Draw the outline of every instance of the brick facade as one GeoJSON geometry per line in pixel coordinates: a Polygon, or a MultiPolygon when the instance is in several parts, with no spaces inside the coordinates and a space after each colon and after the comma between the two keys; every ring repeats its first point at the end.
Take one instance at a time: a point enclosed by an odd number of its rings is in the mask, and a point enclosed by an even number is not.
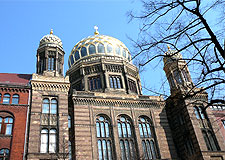
{"type": "MultiPolygon", "coordinates": [[[[8,74],[1,74],[0,77],[0,92],[1,96],[0,107],[0,117],[3,118],[12,117],[13,119],[13,123],[12,134],[8,135],[6,135],[6,131],[2,132],[2,134],[0,134],[0,150],[3,149],[9,149],[9,155],[10,159],[14,160],[15,159],[23,159],[24,154],[25,144],[27,116],[27,112],[29,108],[29,97],[30,93],[29,80],[31,76],[31,75],[8,74]],[[12,104],[12,98],[14,94],[20,95],[19,96],[19,103],[17,104],[12,104]],[[10,99],[8,104],[3,103],[3,96],[6,94],[10,94],[10,99]],[[19,79],[20,76],[24,78],[19,79]],[[7,82],[5,82],[5,79],[7,79],[7,82]]],[[[2,126],[2,130],[6,130],[5,129],[6,126],[2,126]]]]}

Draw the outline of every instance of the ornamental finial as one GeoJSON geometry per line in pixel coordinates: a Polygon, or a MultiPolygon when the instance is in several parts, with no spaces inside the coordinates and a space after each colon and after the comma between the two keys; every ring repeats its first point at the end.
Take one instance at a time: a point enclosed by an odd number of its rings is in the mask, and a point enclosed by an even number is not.
{"type": "Polygon", "coordinates": [[[53,32],[53,29],[51,29],[50,33],[52,36],[53,32]]]}
{"type": "Polygon", "coordinates": [[[167,47],[169,51],[170,49],[170,47],[167,43],[167,47]]]}
{"type": "Polygon", "coordinates": [[[98,29],[98,27],[96,26],[94,26],[95,31],[94,34],[97,35],[99,34],[98,29]]]}

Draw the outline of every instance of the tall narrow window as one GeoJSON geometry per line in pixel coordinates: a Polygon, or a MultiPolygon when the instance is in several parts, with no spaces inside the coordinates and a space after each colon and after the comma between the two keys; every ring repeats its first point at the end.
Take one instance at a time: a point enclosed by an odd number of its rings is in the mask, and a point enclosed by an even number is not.
{"type": "Polygon", "coordinates": [[[56,129],[51,129],[49,133],[49,153],[56,153],[56,129]]]}
{"type": "Polygon", "coordinates": [[[182,70],[182,74],[186,82],[189,82],[190,80],[186,71],[187,70],[182,70]]]}
{"type": "Polygon", "coordinates": [[[205,114],[202,110],[201,107],[196,107],[195,105],[194,110],[195,114],[197,119],[205,119],[206,115],[205,114]]]}
{"type": "Polygon", "coordinates": [[[53,56],[49,56],[48,61],[48,70],[55,70],[55,57],[53,56]]]}
{"type": "Polygon", "coordinates": [[[0,92],[0,102],[1,104],[2,95],[0,92]]]}
{"type": "Polygon", "coordinates": [[[179,70],[175,70],[174,72],[174,76],[176,81],[178,84],[182,84],[182,81],[179,70]]]}
{"type": "Polygon", "coordinates": [[[68,127],[70,130],[71,126],[71,116],[69,114],[68,119],[68,127]]]}
{"type": "Polygon", "coordinates": [[[174,80],[173,79],[171,75],[168,77],[168,80],[171,88],[175,86],[174,80]]]}
{"type": "Polygon", "coordinates": [[[49,113],[50,104],[49,99],[44,99],[43,102],[42,109],[42,113],[49,113]]]}
{"type": "Polygon", "coordinates": [[[0,160],[9,160],[9,149],[0,149],[0,160]]]}
{"type": "Polygon", "coordinates": [[[133,126],[130,119],[126,116],[122,115],[123,116],[119,116],[117,120],[118,126],[119,141],[120,145],[121,153],[121,159],[124,160],[135,160],[137,159],[135,141],[134,135],[133,126]]]}
{"type": "Polygon", "coordinates": [[[94,90],[102,88],[101,85],[101,80],[99,76],[95,76],[97,77],[90,77],[89,80],[89,88],[90,90],[94,90]]]}
{"type": "Polygon", "coordinates": [[[48,151],[48,130],[46,129],[42,129],[41,132],[41,143],[40,152],[43,153],[47,153],[48,151]]]}
{"type": "Polygon", "coordinates": [[[146,117],[139,117],[139,121],[138,119],[139,125],[139,130],[142,141],[142,146],[144,154],[145,159],[156,159],[157,157],[156,149],[155,144],[154,133],[153,135],[154,130],[150,122],[150,119],[146,117]]]}
{"type": "Polygon", "coordinates": [[[12,104],[19,104],[19,95],[18,94],[14,94],[12,98],[12,104]]]}
{"type": "Polygon", "coordinates": [[[50,131],[47,129],[42,129],[41,132],[41,141],[40,152],[43,153],[56,153],[56,143],[57,141],[56,136],[57,138],[56,133],[57,133],[56,129],[50,129],[50,131]]]}
{"type": "Polygon", "coordinates": [[[213,134],[210,130],[202,130],[203,137],[204,139],[208,150],[215,151],[219,150],[219,146],[218,146],[215,138],[213,134]]]}
{"type": "Polygon", "coordinates": [[[109,77],[110,83],[110,88],[118,88],[118,89],[122,88],[122,84],[121,77],[119,76],[111,76],[109,77]]]}
{"type": "Polygon", "coordinates": [[[7,94],[4,94],[3,100],[3,104],[9,104],[10,102],[10,96],[11,98],[10,94],[6,93],[7,94]]]}
{"type": "Polygon", "coordinates": [[[102,115],[101,115],[96,117],[96,130],[97,134],[98,150],[98,154],[99,160],[111,160],[113,159],[112,154],[112,135],[111,128],[112,128],[110,123],[107,117],[102,115]]]}
{"type": "Polygon", "coordinates": [[[137,93],[137,91],[136,82],[134,80],[128,79],[128,83],[130,91],[137,93]]]}
{"type": "Polygon", "coordinates": [[[57,100],[56,99],[52,99],[51,101],[50,108],[50,114],[57,114],[57,100]]]}

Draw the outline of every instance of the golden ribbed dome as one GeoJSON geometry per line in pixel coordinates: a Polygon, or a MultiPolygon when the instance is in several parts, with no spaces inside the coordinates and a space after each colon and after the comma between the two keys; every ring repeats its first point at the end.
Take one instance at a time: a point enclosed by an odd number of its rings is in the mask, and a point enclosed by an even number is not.
{"type": "Polygon", "coordinates": [[[52,28],[50,34],[48,34],[42,37],[39,44],[39,48],[41,48],[45,46],[49,46],[56,47],[56,46],[62,49],[63,51],[63,45],[61,39],[55,35],[53,35],[53,31],[52,28]]]}
{"type": "Polygon", "coordinates": [[[123,58],[123,59],[128,61],[131,62],[131,56],[129,51],[127,47],[119,40],[115,38],[109,36],[103,35],[99,35],[97,31],[96,34],[83,39],[76,44],[72,50],[70,55],[69,58],[69,67],[70,67],[75,63],[81,59],[86,58],[90,56],[102,55],[115,56],[123,58]]]}

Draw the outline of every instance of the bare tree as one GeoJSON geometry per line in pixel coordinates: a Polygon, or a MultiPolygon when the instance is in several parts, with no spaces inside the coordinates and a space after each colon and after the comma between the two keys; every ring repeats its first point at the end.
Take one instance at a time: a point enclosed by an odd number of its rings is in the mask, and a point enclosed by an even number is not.
{"type": "Polygon", "coordinates": [[[163,54],[167,51],[166,45],[170,45],[175,51],[182,53],[183,57],[187,62],[188,66],[192,68],[191,72],[195,83],[195,87],[200,88],[199,90],[195,90],[195,94],[187,94],[186,97],[192,96],[200,92],[205,91],[209,92],[209,105],[216,103],[225,103],[225,97],[224,93],[225,85],[225,50],[224,52],[225,25],[224,21],[225,15],[225,0],[148,0],[142,0],[143,10],[141,13],[136,13],[130,12],[129,15],[132,19],[139,19],[141,22],[140,32],[138,40],[133,40],[136,49],[133,58],[139,59],[139,66],[143,67],[147,64],[157,59],[161,61],[164,56],[171,56],[163,54]]]}

